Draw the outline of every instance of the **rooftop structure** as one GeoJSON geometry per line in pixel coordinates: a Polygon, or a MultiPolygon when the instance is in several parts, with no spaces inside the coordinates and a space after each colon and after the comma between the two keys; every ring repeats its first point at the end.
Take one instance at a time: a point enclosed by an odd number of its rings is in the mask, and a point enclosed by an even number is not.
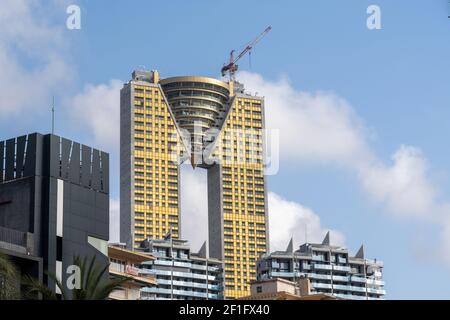
{"type": "Polygon", "coordinates": [[[276,251],[262,256],[257,265],[257,276],[258,280],[281,278],[296,282],[299,278],[306,277],[311,280],[311,293],[330,294],[339,298],[348,299],[363,299],[374,300],[383,299],[386,293],[382,277],[383,267],[383,261],[366,259],[363,245],[354,257],[350,255],[348,249],[330,244],[330,235],[328,231],[322,243],[305,243],[294,251],[292,238],[285,251],[276,251]]]}

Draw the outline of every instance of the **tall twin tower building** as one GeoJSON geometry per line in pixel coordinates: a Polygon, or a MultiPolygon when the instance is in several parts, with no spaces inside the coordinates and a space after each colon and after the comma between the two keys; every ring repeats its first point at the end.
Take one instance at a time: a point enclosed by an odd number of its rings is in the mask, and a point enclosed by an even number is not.
{"type": "Polygon", "coordinates": [[[243,85],[235,81],[226,82],[206,77],[185,76],[160,79],[158,71],[134,71],[131,80],[121,89],[121,166],[120,170],[121,216],[121,241],[132,247],[137,247],[147,238],[162,239],[171,229],[174,239],[182,236],[181,216],[184,208],[180,206],[180,163],[190,162],[194,170],[207,170],[208,222],[198,221],[198,229],[208,227],[209,256],[224,260],[225,274],[225,298],[236,298],[250,294],[249,282],[256,279],[256,261],[261,254],[268,252],[268,216],[264,169],[264,98],[245,94],[243,85]]]}

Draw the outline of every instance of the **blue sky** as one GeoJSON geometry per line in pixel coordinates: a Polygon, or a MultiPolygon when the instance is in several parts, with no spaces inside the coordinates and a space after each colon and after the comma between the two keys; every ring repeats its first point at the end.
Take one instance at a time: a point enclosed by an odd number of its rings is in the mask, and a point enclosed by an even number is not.
{"type": "MultiPolygon", "coordinates": [[[[241,69],[259,74],[267,81],[277,81],[282,77],[288,78],[290,89],[305,92],[331,92],[346,100],[367,131],[367,145],[380,163],[391,164],[391,157],[402,144],[420,148],[428,166],[427,179],[438,192],[437,198],[445,203],[449,196],[450,150],[446,144],[449,133],[450,105],[449,79],[450,58],[450,6],[446,0],[429,1],[333,0],[299,1],[228,1],[224,2],[202,1],[72,1],[36,2],[26,10],[14,3],[12,13],[30,18],[20,20],[29,28],[11,27],[4,37],[0,36],[0,53],[4,53],[26,73],[51,64],[49,59],[59,59],[62,63],[49,71],[57,74],[40,80],[39,75],[30,76],[27,88],[37,87],[43,94],[31,93],[29,99],[7,108],[4,100],[0,106],[0,135],[1,139],[33,131],[49,132],[50,117],[48,105],[52,94],[57,98],[57,133],[89,144],[102,143],[71,110],[84,111],[71,101],[89,91],[87,85],[112,87],[111,79],[128,80],[132,70],[141,66],[160,70],[163,77],[190,74],[218,77],[222,64],[227,60],[230,49],[242,47],[270,24],[274,29],[253,51],[251,69],[247,57],[240,62],[241,69]],[[67,30],[65,9],[70,2],[81,6],[82,30],[67,30]],[[366,26],[366,9],[372,3],[381,7],[382,30],[368,30],[366,26]],[[29,39],[33,35],[46,44],[35,43],[29,39]],[[21,38],[27,51],[17,44],[21,38]],[[44,35],[55,35],[54,42],[44,35]]],[[[450,265],[425,258],[427,248],[438,248],[442,240],[440,224],[397,214],[368,195],[354,170],[318,161],[288,161],[282,157],[280,173],[269,177],[269,187],[272,192],[312,209],[319,215],[323,226],[338,230],[345,235],[345,243],[353,253],[363,241],[368,256],[385,261],[385,276],[388,298],[449,298],[450,265]]],[[[11,83],[0,73],[1,91],[13,90],[17,84],[11,83]]],[[[112,197],[118,197],[117,174],[112,177],[116,184],[112,197]]]]}

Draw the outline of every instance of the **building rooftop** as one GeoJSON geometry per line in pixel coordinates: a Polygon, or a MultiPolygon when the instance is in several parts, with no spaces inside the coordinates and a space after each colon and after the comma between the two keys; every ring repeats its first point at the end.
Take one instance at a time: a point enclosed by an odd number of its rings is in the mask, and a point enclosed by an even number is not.
{"type": "Polygon", "coordinates": [[[139,264],[150,260],[154,260],[157,258],[151,254],[144,254],[140,252],[136,251],[132,251],[124,248],[118,247],[120,246],[109,245],[108,248],[108,257],[127,261],[134,264],[139,264]]]}
{"type": "Polygon", "coordinates": [[[330,239],[330,232],[327,232],[322,242],[323,243],[305,243],[301,245],[298,249],[294,251],[293,244],[293,240],[292,237],[287,247],[284,251],[279,250],[263,256],[264,257],[270,256],[273,257],[294,257],[307,259],[311,258],[312,251],[320,251],[338,253],[347,253],[349,262],[356,263],[362,263],[375,264],[379,266],[383,266],[383,262],[376,259],[369,259],[365,258],[364,245],[361,245],[355,256],[351,256],[348,249],[343,247],[331,244],[330,239]]]}

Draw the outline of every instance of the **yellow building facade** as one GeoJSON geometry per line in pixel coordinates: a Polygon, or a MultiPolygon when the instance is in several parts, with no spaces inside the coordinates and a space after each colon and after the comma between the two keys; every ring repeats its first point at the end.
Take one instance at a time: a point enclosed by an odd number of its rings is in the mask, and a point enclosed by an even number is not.
{"type": "Polygon", "coordinates": [[[175,237],[179,236],[181,211],[179,199],[179,164],[187,160],[198,170],[206,169],[208,173],[208,214],[209,256],[225,261],[224,284],[224,297],[237,298],[249,295],[251,281],[256,280],[256,261],[260,255],[268,251],[268,217],[264,163],[264,98],[245,94],[242,84],[230,83],[207,77],[174,77],[160,80],[158,72],[134,71],[132,80],[123,87],[121,94],[121,241],[135,247],[145,238],[160,239],[172,228],[175,237]]]}

